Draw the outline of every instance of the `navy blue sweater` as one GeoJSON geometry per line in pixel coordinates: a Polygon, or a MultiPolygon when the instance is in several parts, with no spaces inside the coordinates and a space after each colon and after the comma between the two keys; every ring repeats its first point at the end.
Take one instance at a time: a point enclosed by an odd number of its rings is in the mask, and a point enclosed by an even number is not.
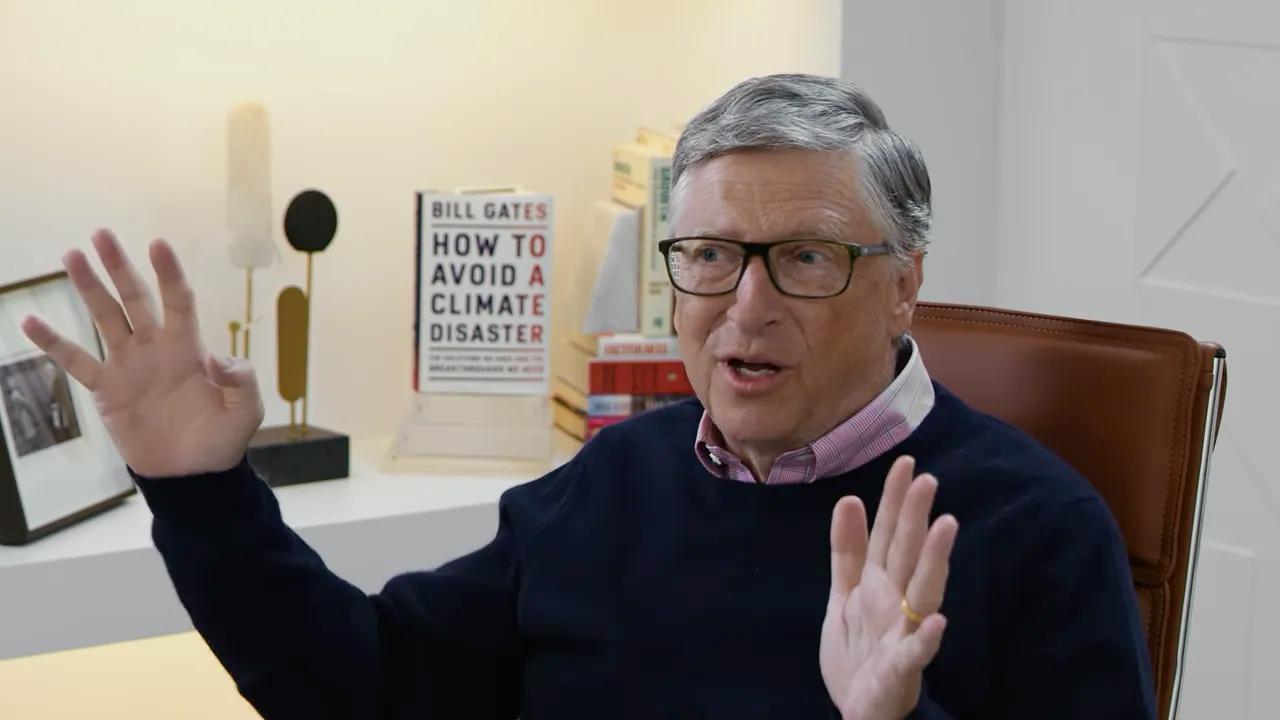
{"type": "Polygon", "coordinates": [[[915,434],[884,456],[853,472],[805,485],[763,486],[716,479],[700,465],[691,449],[702,407],[691,400],[606,429],[565,466],[502,495],[498,535],[486,547],[435,570],[397,576],[378,595],[367,595],[329,572],[317,555],[283,524],[273,495],[245,463],[226,473],[138,482],[155,515],[152,535],[192,620],[249,701],[266,717],[359,717],[581,719],[612,718],[830,718],[835,713],[817,667],[819,636],[829,588],[829,526],[833,505],[842,495],[859,495],[874,515],[889,464],[904,453],[941,481],[934,511],[954,513],[960,524],[944,606],[949,623],[939,655],[927,670],[917,718],[1154,718],[1152,681],[1123,543],[1105,505],[1083,478],[1027,436],[970,408],[939,386],[936,405],[915,434]]]}

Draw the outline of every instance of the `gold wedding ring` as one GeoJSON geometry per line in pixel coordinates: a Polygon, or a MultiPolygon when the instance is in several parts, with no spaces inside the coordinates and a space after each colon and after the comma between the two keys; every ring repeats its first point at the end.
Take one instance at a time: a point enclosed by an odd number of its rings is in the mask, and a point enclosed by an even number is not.
{"type": "Polygon", "coordinates": [[[913,610],[910,605],[906,596],[904,595],[901,602],[901,609],[908,620],[917,625],[922,623],[925,618],[913,610]]]}

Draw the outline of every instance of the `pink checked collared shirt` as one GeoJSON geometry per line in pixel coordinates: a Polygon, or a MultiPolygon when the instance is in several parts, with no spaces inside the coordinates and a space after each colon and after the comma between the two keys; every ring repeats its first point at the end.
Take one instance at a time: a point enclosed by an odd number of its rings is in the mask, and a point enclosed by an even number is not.
{"type": "MultiPolygon", "coordinates": [[[[908,335],[909,357],[893,382],[867,406],[823,436],[803,447],[789,451],[777,457],[765,484],[805,483],[851,471],[873,460],[909,436],[917,428],[934,405],[935,397],[932,383],[915,342],[908,335]]],[[[706,469],[715,476],[748,483],[758,482],[749,468],[736,456],[724,447],[722,435],[704,410],[695,440],[695,453],[706,469]]]]}

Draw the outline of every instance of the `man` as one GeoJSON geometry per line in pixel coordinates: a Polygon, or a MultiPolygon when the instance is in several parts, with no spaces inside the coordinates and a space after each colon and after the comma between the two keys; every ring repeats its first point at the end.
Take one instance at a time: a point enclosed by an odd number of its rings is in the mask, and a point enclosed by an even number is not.
{"type": "Polygon", "coordinates": [[[65,264],[103,333],[109,357],[101,364],[33,318],[23,322],[28,335],[94,393],[111,432],[155,514],[153,536],[195,625],[256,708],[271,717],[664,718],[1088,718],[1153,716],[1152,684],[1123,544],[1107,509],[1085,480],[1028,437],[970,409],[930,378],[909,334],[930,224],[930,183],[919,151],[890,129],[872,101],[848,83],[809,76],[775,76],[744,81],[691,121],[675,151],[673,238],[661,244],[677,294],[675,324],[696,400],[649,413],[604,431],[566,465],[502,496],[498,534],[488,546],[434,571],[402,575],[372,597],[341,581],[282,523],[274,498],[242,458],[263,411],[251,369],[214,358],[200,345],[192,294],[171,248],[159,241],[150,250],[163,301],[163,321],[112,235],[100,231],[93,240],[122,298],[117,305],[77,251],[65,264]],[[877,518],[868,538],[866,511],[877,518]]]}

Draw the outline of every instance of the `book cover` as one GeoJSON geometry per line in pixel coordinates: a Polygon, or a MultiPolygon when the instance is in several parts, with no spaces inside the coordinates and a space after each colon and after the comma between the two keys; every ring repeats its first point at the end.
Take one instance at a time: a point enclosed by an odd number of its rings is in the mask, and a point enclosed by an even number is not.
{"type": "Polygon", "coordinates": [[[549,313],[553,225],[553,201],[550,195],[527,193],[430,193],[418,194],[418,214],[415,325],[415,389],[421,393],[547,395],[548,388],[549,313]]]}
{"type": "Polygon", "coordinates": [[[664,336],[672,334],[671,321],[672,293],[664,261],[657,247],[658,241],[668,236],[670,216],[671,157],[652,146],[634,142],[615,145],[613,160],[613,201],[641,210],[640,267],[640,332],[645,335],[664,336]]]}
{"type": "Polygon", "coordinates": [[[574,339],[585,347],[594,347],[596,333],[635,332],[639,326],[639,260],[641,236],[641,212],[613,201],[598,201],[593,207],[591,227],[580,251],[567,254],[576,258],[571,296],[573,305],[570,317],[574,339]]]}

